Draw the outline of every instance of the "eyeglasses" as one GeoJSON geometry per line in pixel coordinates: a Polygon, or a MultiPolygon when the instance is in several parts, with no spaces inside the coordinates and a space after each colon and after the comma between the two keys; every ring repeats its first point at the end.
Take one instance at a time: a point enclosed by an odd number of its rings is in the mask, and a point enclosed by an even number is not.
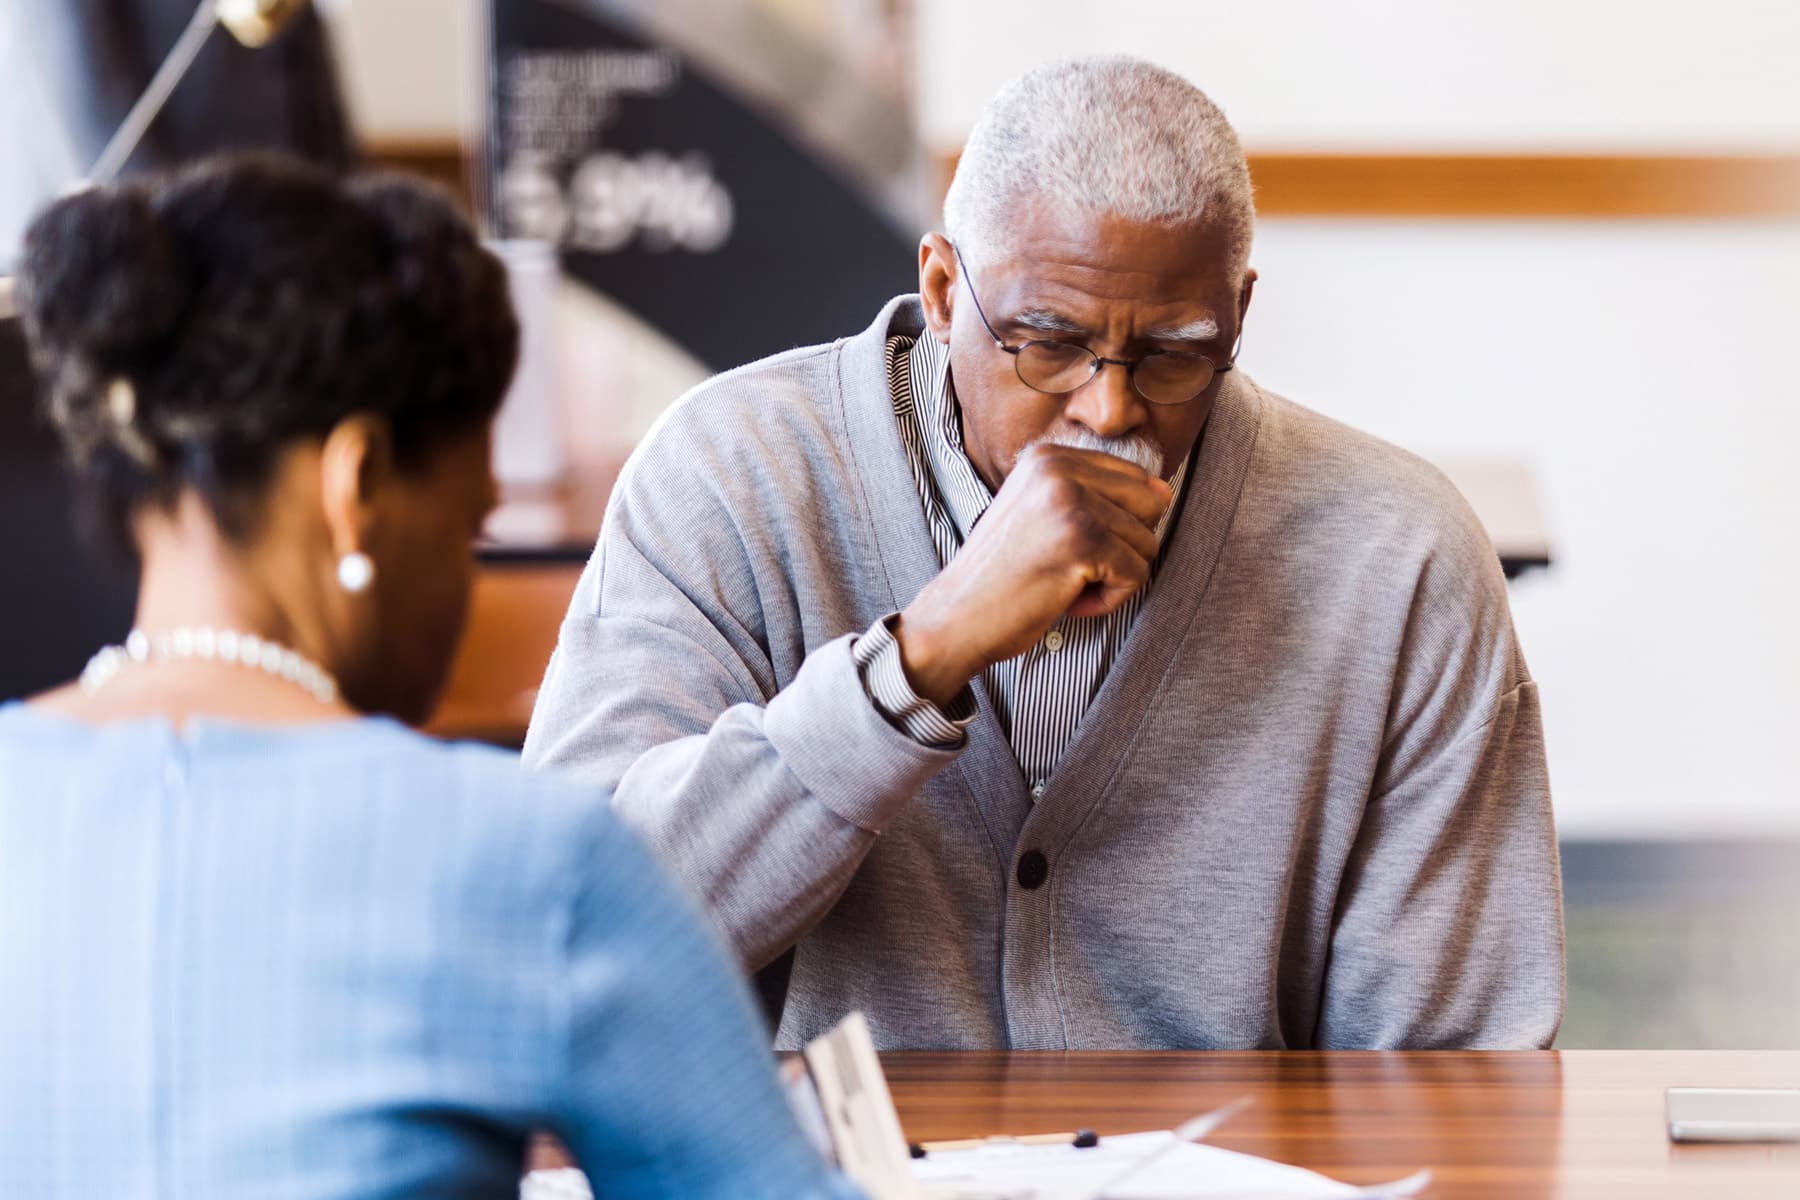
{"type": "Polygon", "coordinates": [[[1047,395],[1068,395],[1085,385],[1107,364],[1124,366],[1135,390],[1145,401],[1158,405],[1178,405],[1190,402],[1206,390],[1216,376],[1233,369],[1242,342],[1242,329],[1228,361],[1220,365],[1202,355],[1158,350],[1134,360],[1106,358],[1077,343],[1049,340],[1032,340],[1016,346],[1007,344],[996,334],[975,293],[972,278],[958,248],[952,247],[981,321],[998,349],[1014,357],[1016,373],[1023,384],[1047,395]]]}

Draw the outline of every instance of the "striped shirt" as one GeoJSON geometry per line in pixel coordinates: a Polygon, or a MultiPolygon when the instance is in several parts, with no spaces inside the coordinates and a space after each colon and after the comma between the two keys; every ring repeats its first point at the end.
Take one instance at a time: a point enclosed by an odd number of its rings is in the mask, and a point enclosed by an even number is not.
{"type": "MultiPolygon", "coordinates": [[[[1027,653],[990,666],[982,675],[993,706],[1035,800],[1040,796],[1081,719],[1126,644],[1148,585],[1115,611],[1096,617],[1061,617],[1027,653]]],[[[887,341],[887,361],[895,416],[940,562],[948,565],[994,498],[965,452],[958,405],[948,382],[948,349],[931,337],[894,336],[887,341]]],[[[893,630],[897,613],[875,624],[853,650],[872,700],[886,716],[923,744],[959,745],[977,709],[968,688],[945,710],[918,696],[907,681],[893,630]]],[[[1170,484],[1179,496],[1188,470],[1185,459],[1170,484]]],[[[1154,529],[1161,543],[1175,507],[1173,503],[1154,529]]]]}

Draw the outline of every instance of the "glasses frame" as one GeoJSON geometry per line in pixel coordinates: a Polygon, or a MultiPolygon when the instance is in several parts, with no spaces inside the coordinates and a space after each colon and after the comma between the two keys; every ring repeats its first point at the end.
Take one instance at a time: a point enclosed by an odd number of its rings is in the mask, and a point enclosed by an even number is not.
{"type": "Polygon", "coordinates": [[[1015,346],[1007,343],[999,337],[986,316],[973,284],[972,276],[958,248],[952,243],[952,249],[978,315],[995,347],[1013,357],[1015,373],[1022,384],[1041,394],[1056,396],[1070,395],[1092,382],[1106,365],[1116,365],[1126,368],[1131,387],[1146,403],[1162,407],[1176,407],[1190,403],[1209,389],[1219,376],[1232,370],[1241,350],[1243,331],[1241,325],[1229,359],[1222,365],[1203,355],[1172,351],[1152,351],[1135,359],[1110,358],[1099,355],[1086,345],[1049,339],[1033,339],[1015,346]],[[1157,400],[1146,394],[1136,381],[1137,368],[1149,358],[1175,355],[1197,359],[1210,364],[1213,373],[1198,391],[1181,400],[1157,400]],[[1055,391],[1038,386],[1024,378],[1020,357],[1027,348],[1039,344],[1053,346],[1061,350],[1076,349],[1088,354],[1093,364],[1087,378],[1071,388],[1055,391]]]}

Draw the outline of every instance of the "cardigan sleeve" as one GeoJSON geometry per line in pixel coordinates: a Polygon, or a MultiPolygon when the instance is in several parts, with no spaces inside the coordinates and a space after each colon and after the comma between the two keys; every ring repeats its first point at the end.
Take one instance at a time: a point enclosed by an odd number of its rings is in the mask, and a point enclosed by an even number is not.
{"type": "Polygon", "coordinates": [[[1563,939],[1558,872],[1536,685],[1525,682],[1506,694],[1492,717],[1435,756],[1399,786],[1370,800],[1336,917],[1317,1041],[1318,1048],[1533,1049],[1549,1047],[1557,1031],[1564,1005],[1563,939]]]}
{"type": "Polygon", "coordinates": [[[738,523],[761,517],[721,490],[735,465],[708,459],[709,442],[665,428],[626,471],[613,497],[597,549],[577,589],[537,702],[524,752],[529,766],[567,769],[608,789],[614,806],[709,909],[744,964],[758,970],[792,947],[838,900],[885,825],[960,751],[960,745],[925,745],[886,717],[866,688],[849,633],[813,647],[789,680],[779,684],[767,648],[759,583],[738,523]]]}
{"type": "Polygon", "coordinates": [[[640,844],[612,813],[600,808],[587,820],[567,929],[557,1032],[546,1058],[555,1087],[550,1106],[554,1128],[574,1152],[597,1197],[852,1200],[862,1193],[828,1169],[804,1138],[779,1086],[763,1032],[745,988],[691,903],[672,886],[640,844]]]}
{"type": "Polygon", "coordinates": [[[1519,648],[1496,555],[1459,497],[1445,497],[1449,527],[1417,570],[1389,702],[1385,744],[1339,891],[1315,1044],[1320,1048],[1521,1049],[1548,1047],[1559,1028],[1564,1005],[1564,942],[1559,861],[1538,692],[1519,648]]]}

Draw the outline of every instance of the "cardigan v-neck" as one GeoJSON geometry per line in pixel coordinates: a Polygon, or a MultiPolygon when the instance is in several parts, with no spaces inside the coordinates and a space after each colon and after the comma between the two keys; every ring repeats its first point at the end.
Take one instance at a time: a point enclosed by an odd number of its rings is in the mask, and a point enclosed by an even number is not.
{"type": "MultiPolygon", "coordinates": [[[[985,683],[977,678],[978,717],[968,730],[969,745],[957,767],[979,809],[1002,866],[1010,862],[1029,817],[1034,841],[1065,842],[1088,808],[1081,798],[1093,799],[1117,767],[1169,663],[1198,612],[1210,574],[1228,534],[1256,434],[1257,395],[1237,373],[1224,376],[1168,535],[1155,586],[1150,589],[1126,647],[1089,707],[1041,797],[1033,803],[985,683]]],[[[942,569],[905,451],[894,425],[891,392],[869,387],[870,379],[885,381],[887,338],[924,335],[923,313],[915,297],[892,302],[865,332],[840,344],[837,356],[841,415],[864,482],[863,506],[891,582],[894,610],[902,609],[942,569]]]]}

